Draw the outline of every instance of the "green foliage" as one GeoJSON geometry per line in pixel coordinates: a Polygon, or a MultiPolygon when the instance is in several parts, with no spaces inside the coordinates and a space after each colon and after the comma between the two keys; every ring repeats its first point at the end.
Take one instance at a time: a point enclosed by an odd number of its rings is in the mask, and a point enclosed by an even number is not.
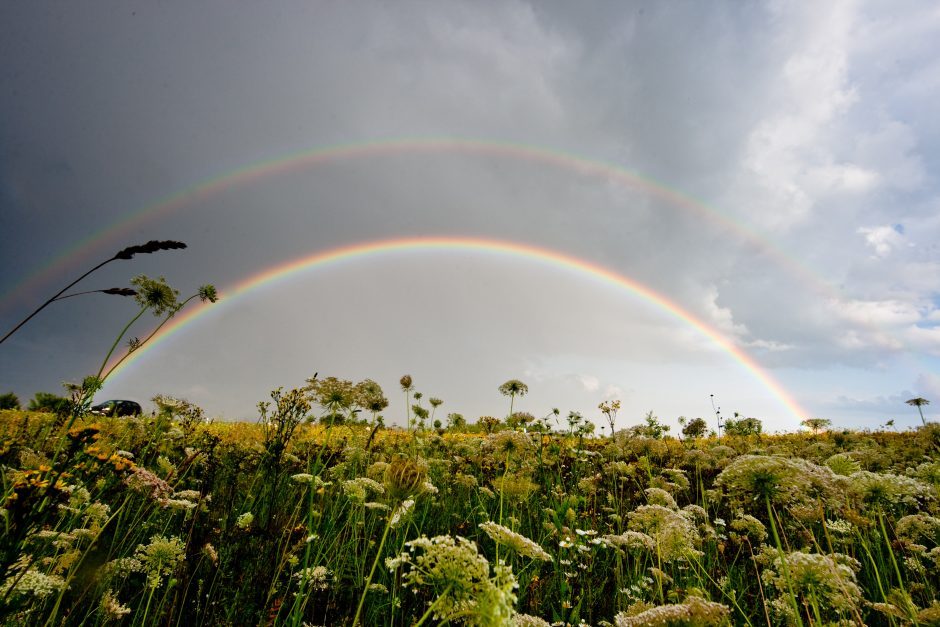
{"type": "Polygon", "coordinates": [[[739,418],[735,413],[735,418],[727,420],[724,424],[724,431],[726,435],[746,436],[753,435],[760,435],[762,432],[762,423],[759,419],[751,417],[745,418],[739,418]]]}
{"type": "Polygon", "coordinates": [[[817,433],[821,430],[826,429],[831,426],[831,420],[822,418],[809,418],[802,421],[801,425],[811,430],[815,433],[817,433]]]}
{"type": "Polygon", "coordinates": [[[447,424],[449,430],[456,431],[460,431],[466,427],[466,420],[462,414],[456,412],[447,414],[447,424]]]}
{"type": "Polygon", "coordinates": [[[531,413],[525,412],[514,412],[509,416],[508,416],[505,422],[507,427],[511,429],[518,429],[526,427],[534,422],[535,418],[531,413]]]}
{"type": "Polygon", "coordinates": [[[671,429],[671,426],[662,424],[657,416],[651,411],[644,416],[644,424],[634,426],[627,430],[632,435],[638,437],[642,437],[654,439],[662,439],[671,429]]]}
{"type": "Polygon", "coordinates": [[[371,379],[366,379],[355,386],[355,403],[364,410],[370,412],[373,416],[373,421],[377,420],[378,413],[386,409],[389,403],[380,385],[371,379]]]}
{"type": "Polygon", "coordinates": [[[320,379],[316,378],[309,379],[305,389],[308,400],[320,406],[322,411],[320,421],[329,424],[340,424],[352,417],[356,404],[361,398],[361,391],[356,388],[352,381],[330,377],[320,379]]]}
{"type": "MultiPolygon", "coordinates": [[[[440,623],[480,625],[608,624],[873,624],[929,624],[940,588],[940,476],[935,429],[930,426],[905,433],[823,433],[675,440],[651,412],[632,438],[586,437],[592,424],[570,413],[571,434],[500,429],[502,420],[482,419],[492,434],[466,432],[460,414],[448,414],[448,433],[414,433],[392,427],[310,422],[312,398],[336,389],[354,410],[378,390],[372,385],[325,379],[313,389],[274,391],[256,423],[210,423],[193,404],[161,395],[155,417],[78,419],[69,426],[44,413],[0,413],[0,461],[4,465],[0,546],[0,624],[116,624],[427,625],[440,623]]],[[[337,410],[328,402],[315,412],[337,410]]]]}
{"type": "Polygon", "coordinates": [[[707,422],[703,418],[697,417],[688,422],[682,427],[682,434],[687,438],[692,439],[704,437],[708,430],[707,422]]]}
{"type": "Polygon", "coordinates": [[[19,399],[13,392],[7,392],[9,393],[0,394],[0,410],[5,409],[19,410],[21,407],[19,399]]]}
{"type": "Polygon", "coordinates": [[[37,392],[30,401],[27,408],[30,411],[36,411],[53,413],[59,415],[64,415],[69,413],[71,407],[71,403],[70,399],[58,396],[54,394],[46,392],[37,392]]]}

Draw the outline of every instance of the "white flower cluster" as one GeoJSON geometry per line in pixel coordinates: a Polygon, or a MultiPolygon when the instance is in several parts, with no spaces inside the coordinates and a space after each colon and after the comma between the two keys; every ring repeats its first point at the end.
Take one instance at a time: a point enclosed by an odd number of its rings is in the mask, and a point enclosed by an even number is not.
{"type": "Polygon", "coordinates": [[[609,534],[601,536],[602,542],[608,546],[632,550],[636,550],[655,551],[656,545],[656,541],[647,534],[640,532],[629,530],[619,535],[613,535],[609,534]]]}
{"type": "Polygon", "coordinates": [[[853,558],[840,554],[827,555],[797,551],[783,556],[775,549],[766,547],[757,560],[768,564],[761,576],[767,590],[783,598],[791,592],[797,595],[814,599],[824,616],[849,618],[862,601],[862,592],[856,582],[855,573],[862,565],[853,558]]]}
{"type": "Polygon", "coordinates": [[[644,533],[652,538],[656,545],[660,558],[665,562],[687,559],[702,555],[697,549],[700,539],[693,524],[689,519],[691,513],[674,511],[660,505],[646,505],[640,507],[628,514],[629,520],[628,526],[630,530],[644,533]]]}
{"type": "Polygon", "coordinates": [[[370,491],[377,494],[384,494],[385,490],[384,486],[371,478],[365,477],[358,477],[354,479],[345,481],[341,484],[345,495],[352,500],[362,502],[366,500],[370,491]]]}
{"type": "Polygon", "coordinates": [[[511,626],[514,627],[551,627],[551,624],[541,618],[526,614],[516,614],[512,617],[511,626]]]}
{"type": "Polygon", "coordinates": [[[147,545],[139,544],[133,557],[143,565],[143,569],[147,576],[147,586],[154,589],[160,586],[164,577],[173,573],[185,557],[185,544],[180,537],[167,537],[155,535],[147,545]]]}
{"type": "Polygon", "coordinates": [[[303,484],[311,484],[314,482],[315,476],[309,473],[299,473],[291,475],[291,480],[296,483],[303,484]]]}
{"type": "Polygon", "coordinates": [[[918,507],[921,501],[933,500],[935,492],[931,486],[909,477],[887,473],[876,473],[868,471],[860,471],[850,475],[849,494],[874,509],[899,508],[903,506],[918,507]]]}
{"type": "Polygon", "coordinates": [[[107,589],[102,597],[99,606],[101,612],[106,621],[119,621],[125,616],[131,613],[131,609],[121,603],[117,596],[112,590],[107,589]]]}
{"type": "Polygon", "coordinates": [[[842,500],[844,477],[839,477],[828,467],[816,465],[803,459],[774,456],[743,455],[733,460],[716,478],[715,485],[733,500],[760,508],[764,506],[765,498],[775,504],[791,506],[808,503],[814,505],[818,499],[834,505],[842,500]]]}
{"type": "Polygon", "coordinates": [[[250,512],[244,512],[237,517],[235,523],[236,527],[241,529],[246,530],[250,529],[254,520],[254,515],[250,512]]]}
{"type": "Polygon", "coordinates": [[[325,590],[329,588],[329,579],[333,573],[323,566],[317,566],[315,567],[308,567],[300,570],[293,575],[299,582],[301,589],[316,590],[325,590]]]}
{"type": "Polygon", "coordinates": [[[528,538],[492,521],[489,521],[478,525],[486,534],[498,544],[506,547],[520,555],[534,559],[551,562],[553,559],[540,545],[528,538]]]}
{"type": "Polygon", "coordinates": [[[615,627],[666,627],[676,625],[693,625],[703,627],[729,625],[728,619],[731,609],[724,605],[694,596],[690,596],[682,604],[664,605],[653,608],[632,616],[621,613],[615,617],[615,627]]]}
{"type": "Polygon", "coordinates": [[[895,526],[896,533],[899,538],[911,543],[925,540],[930,544],[936,544],[940,538],[940,519],[929,515],[925,513],[916,514],[905,516],[898,520],[895,526]]]}
{"type": "Polygon", "coordinates": [[[402,578],[405,587],[426,587],[434,594],[433,613],[435,620],[450,621],[458,618],[470,625],[508,625],[514,614],[516,580],[508,566],[497,564],[490,573],[490,564],[478,551],[475,543],[460,536],[438,536],[431,538],[423,537],[407,543],[410,552],[386,562],[392,568],[403,567],[407,569],[402,578]]]}
{"type": "Polygon", "coordinates": [[[65,581],[57,575],[49,575],[35,569],[31,568],[23,572],[14,571],[0,586],[0,596],[6,597],[31,596],[42,599],[65,588],[65,581]]]}
{"type": "Polygon", "coordinates": [[[408,499],[401,504],[393,513],[389,521],[389,525],[392,529],[396,528],[406,521],[409,514],[416,502],[412,499],[408,499]]]}

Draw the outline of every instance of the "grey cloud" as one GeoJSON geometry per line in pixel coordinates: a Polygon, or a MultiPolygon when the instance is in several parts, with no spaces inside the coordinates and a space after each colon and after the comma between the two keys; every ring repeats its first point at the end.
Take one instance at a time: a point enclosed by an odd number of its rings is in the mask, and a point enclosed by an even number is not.
{"type": "MultiPolygon", "coordinates": [[[[723,332],[810,398],[822,398],[812,374],[847,363],[866,373],[904,354],[934,360],[932,321],[940,260],[936,170],[940,132],[932,107],[940,70],[935,64],[938,20],[912,6],[895,12],[871,3],[830,5],[655,3],[469,3],[465,2],[250,5],[4,5],[0,16],[0,219],[8,240],[0,252],[3,292],[54,256],[167,194],[252,163],[316,147],[386,138],[445,135],[531,144],[616,164],[683,191],[757,234],[750,240],[712,217],[612,179],[504,154],[463,152],[372,155],[340,160],[238,184],[129,229],[125,241],[99,242],[87,260],[106,256],[123,245],[158,237],[187,240],[187,252],[108,269],[96,281],[120,285],[136,273],[164,274],[184,292],[210,280],[227,287],[266,267],[341,244],[409,235],[457,234],[528,242],[586,259],[638,280],[723,332]],[[887,302],[916,316],[868,323],[851,312],[882,310],[887,302]],[[810,269],[813,280],[772,254],[764,241],[810,269]],[[904,234],[883,231],[900,223],[904,234]]],[[[122,388],[143,396],[151,387],[179,387],[230,414],[249,410],[267,388],[305,377],[308,363],[353,378],[386,376],[437,361],[422,374],[441,395],[470,404],[485,375],[516,377],[530,359],[547,364],[546,381],[581,372],[628,391],[627,370],[708,363],[714,353],[659,310],[507,262],[504,285],[487,262],[435,258],[412,286],[387,279],[381,263],[339,283],[327,276],[297,283],[287,307],[296,312],[267,329],[265,300],[245,302],[172,351],[155,350],[144,381],[122,388]],[[188,371],[197,354],[225,359],[229,378],[253,382],[231,398],[206,370],[188,371]],[[526,307],[503,319],[492,312],[524,293],[526,307]],[[258,368],[252,350],[279,367],[258,368]],[[316,327],[326,320],[343,334],[316,327]]],[[[104,336],[125,318],[129,308],[91,300],[52,311],[6,349],[0,380],[17,389],[49,389],[94,367],[104,336]]],[[[38,288],[0,309],[4,326],[43,295],[38,288]]],[[[887,387],[898,389],[917,375],[899,365],[887,387]]],[[[590,410],[598,402],[562,386],[569,398],[590,410]]]]}

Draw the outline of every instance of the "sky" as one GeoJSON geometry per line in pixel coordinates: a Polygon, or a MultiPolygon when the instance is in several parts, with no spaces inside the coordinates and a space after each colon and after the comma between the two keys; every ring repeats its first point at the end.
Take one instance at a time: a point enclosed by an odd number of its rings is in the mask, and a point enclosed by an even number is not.
{"type": "MultiPolygon", "coordinates": [[[[390,400],[385,421],[400,424],[406,415],[398,378],[408,373],[423,396],[443,399],[438,415],[505,416],[509,403],[497,390],[506,379],[522,379],[529,391],[513,407],[539,416],[576,411],[601,425],[600,402],[620,399],[619,428],[638,424],[650,410],[676,430],[678,417],[746,416],[760,417],[767,431],[796,430],[804,417],[823,417],[844,428],[915,427],[921,419],[906,399],[926,397],[925,416],[935,421],[940,398],[940,179],[940,8],[924,2],[463,2],[54,2],[0,3],[0,328],[4,333],[67,283],[124,247],[157,238],[184,241],[189,247],[111,263],[74,289],[125,287],[135,275],[162,276],[185,297],[211,282],[223,297],[206,312],[193,302],[173,322],[191,317],[133,356],[96,397],[139,400],[147,410],[158,393],[188,399],[222,420],[252,420],[272,389],[299,387],[312,375],[377,380],[390,400]],[[292,265],[356,246],[369,250],[253,282],[292,265]]],[[[0,392],[13,391],[23,400],[96,372],[119,332],[139,311],[132,299],[92,294],[54,303],[0,346],[0,392]]],[[[159,321],[147,313],[124,337],[146,337],[159,321]]]]}

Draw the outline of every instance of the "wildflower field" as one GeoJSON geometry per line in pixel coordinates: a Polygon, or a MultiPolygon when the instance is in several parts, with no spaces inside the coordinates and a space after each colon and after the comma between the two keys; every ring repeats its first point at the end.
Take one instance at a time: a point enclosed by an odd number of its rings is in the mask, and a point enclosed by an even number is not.
{"type": "Polygon", "coordinates": [[[21,411],[0,411],[0,461],[3,465],[2,617],[9,625],[413,625],[418,624],[569,625],[876,625],[939,624],[940,516],[938,509],[940,429],[931,424],[912,432],[835,432],[686,439],[618,432],[613,438],[514,426],[493,419],[457,429],[385,428],[378,424],[312,424],[304,391],[276,392],[257,423],[206,423],[197,407],[166,402],[155,416],[97,419],[21,411]]]}

